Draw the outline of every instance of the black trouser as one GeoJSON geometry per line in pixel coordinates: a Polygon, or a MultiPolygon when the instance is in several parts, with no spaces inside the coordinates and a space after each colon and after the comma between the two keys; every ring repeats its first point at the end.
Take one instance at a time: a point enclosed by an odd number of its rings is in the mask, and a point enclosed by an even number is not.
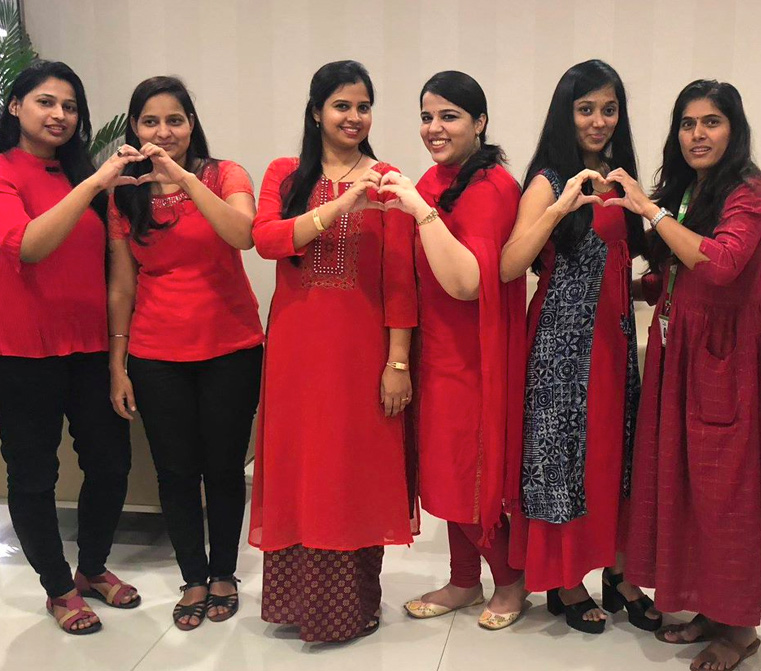
{"type": "Polygon", "coordinates": [[[103,573],[126,494],[130,459],[129,425],[112,410],[109,399],[110,378],[107,353],[90,353],[38,359],[0,356],[0,439],[2,455],[7,464],[9,509],[13,525],[27,559],[40,576],[40,580],[49,597],[58,597],[74,588],[70,568],[64,557],[55,504],[55,486],[58,476],[57,452],[61,439],[64,414],[69,419],[69,430],[84,478],[79,498],[78,519],[79,570],[89,578],[103,573]]]}
{"type": "Polygon", "coordinates": [[[195,362],[173,362],[129,357],[128,368],[134,388],[137,407],[142,416],[158,477],[160,499],[169,534],[185,582],[202,582],[210,576],[219,577],[234,574],[237,563],[238,545],[245,508],[245,487],[244,462],[259,394],[263,348],[260,346],[207,360],[195,362]],[[200,484],[203,479],[206,500],[210,552],[207,560],[200,484]]]}

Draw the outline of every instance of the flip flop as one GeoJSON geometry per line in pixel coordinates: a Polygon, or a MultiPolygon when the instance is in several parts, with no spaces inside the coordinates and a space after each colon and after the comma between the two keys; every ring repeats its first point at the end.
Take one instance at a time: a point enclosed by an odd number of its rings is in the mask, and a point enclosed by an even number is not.
{"type": "MultiPolygon", "coordinates": [[[[735,652],[739,655],[738,661],[731,666],[725,667],[724,671],[732,671],[738,667],[740,663],[757,652],[761,644],[761,640],[755,639],[751,644],[746,647],[722,637],[713,640],[712,644],[719,644],[735,652]]],[[[708,658],[704,660],[697,666],[693,666],[694,662],[690,666],[691,671],[700,671],[719,661],[715,655],[712,659],[708,658]]],[[[711,653],[706,649],[697,656],[707,653],[710,658],[711,653]]]]}

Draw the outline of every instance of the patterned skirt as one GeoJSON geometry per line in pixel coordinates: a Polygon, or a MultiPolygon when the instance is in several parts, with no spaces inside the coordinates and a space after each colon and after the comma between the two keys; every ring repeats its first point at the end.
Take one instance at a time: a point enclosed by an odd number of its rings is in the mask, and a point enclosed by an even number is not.
{"type": "Polygon", "coordinates": [[[271,623],[297,625],[301,630],[301,639],[305,641],[337,642],[353,639],[363,632],[370,622],[378,619],[381,600],[380,576],[384,552],[383,546],[374,546],[353,551],[324,550],[295,545],[278,551],[264,553],[264,566],[262,604],[262,619],[271,623]]]}

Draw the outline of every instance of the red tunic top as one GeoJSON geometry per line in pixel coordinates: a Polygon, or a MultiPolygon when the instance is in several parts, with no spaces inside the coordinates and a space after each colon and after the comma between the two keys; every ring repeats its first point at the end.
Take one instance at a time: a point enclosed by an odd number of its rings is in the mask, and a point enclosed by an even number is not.
{"type": "Polygon", "coordinates": [[[665,296],[665,287],[657,305],[649,336],[635,447],[629,540],[627,547],[626,576],[636,584],[656,588],[656,606],[663,611],[696,611],[727,625],[756,627],[761,619],[761,195],[744,185],[729,195],[713,238],[705,238],[699,250],[710,259],[690,270],[680,265],[674,289],[666,348],[661,347],[658,319],[665,296]]]}
{"type": "MultiPolygon", "coordinates": [[[[625,508],[621,497],[624,450],[624,432],[628,341],[621,328],[621,316],[629,313],[629,287],[631,264],[628,248],[626,221],[621,207],[604,208],[595,204],[592,225],[598,236],[606,243],[608,250],[596,311],[588,381],[586,454],[584,476],[587,514],[563,524],[527,519],[517,506],[512,513],[510,563],[512,567],[525,569],[526,590],[543,591],[557,587],[572,588],[578,585],[590,570],[615,564],[616,552],[625,540],[625,508]]],[[[536,293],[529,307],[529,347],[533,343],[555,260],[554,246],[550,241],[542,253],[543,268],[536,293]]],[[[604,199],[617,196],[613,190],[600,196],[604,199]]]]}
{"type": "MultiPolygon", "coordinates": [[[[496,526],[503,508],[506,476],[506,444],[520,450],[525,366],[525,277],[504,285],[499,278],[500,253],[514,226],[520,194],[519,186],[506,170],[498,166],[486,171],[466,188],[450,213],[439,210],[440,216],[454,236],[475,255],[480,271],[479,299],[472,301],[456,300],[446,293],[434,276],[418,238],[416,246],[416,264],[418,273],[421,309],[421,349],[417,398],[417,438],[419,447],[421,504],[429,513],[449,521],[481,525],[487,535],[496,526]]],[[[416,185],[421,195],[433,206],[455,178],[460,167],[433,166],[416,185]]]]}
{"type": "MultiPolygon", "coordinates": [[[[413,261],[414,220],[396,210],[384,213],[371,209],[344,216],[306,247],[296,251],[293,246],[294,218],[281,219],[280,184],[297,166],[295,159],[281,158],[270,164],[263,181],[254,231],[255,246],[263,258],[277,259],[276,287],[271,306],[259,416],[249,542],[268,552],[299,544],[315,548],[347,551],[375,545],[410,543],[411,535],[404,453],[402,415],[387,419],[380,404],[380,382],[388,355],[388,328],[412,328],[418,323],[413,261]],[[298,266],[291,259],[300,256],[298,266]]],[[[310,208],[333,199],[333,183],[323,177],[314,188],[310,208]]],[[[374,168],[383,174],[393,168],[381,162],[374,168]]],[[[345,192],[352,184],[338,183],[339,193],[345,192]]]]}
{"type": "MultiPolygon", "coordinates": [[[[153,215],[157,222],[177,221],[168,228],[151,231],[144,246],[130,239],[130,248],[138,266],[136,303],[130,329],[129,353],[137,357],[170,361],[197,361],[209,359],[262,344],[264,336],[258,313],[258,304],[243,266],[240,250],[233,248],[218,235],[185,191],[152,198],[153,215]]],[[[254,194],[250,179],[244,169],[231,161],[221,161],[204,168],[202,182],[224,200],[235,192],[254,194]]],[[[109,211],[109,236],[116,239],[128,238],[130,234],[129,220],[119,213],[112,201],[109,211]]]]}
{"type": "Polygon", "coordinates": [[[105,263],[106,226],[91,208],[86,211],[65,241],[45,259],[37,263],[23,263],[20,258],[21,243],[28,223],[60,202],[73,189],[57,161],[41,159],[16,148],[0,155],[0,286],[2,290],[2,307],[0,311],[0,355],[35,358],[107,351],[105,263]]]}

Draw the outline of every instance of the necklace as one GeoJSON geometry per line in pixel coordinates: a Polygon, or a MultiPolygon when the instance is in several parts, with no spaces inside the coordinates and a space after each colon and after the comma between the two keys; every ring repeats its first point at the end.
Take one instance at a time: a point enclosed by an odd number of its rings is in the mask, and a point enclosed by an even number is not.
{"type": "MultiPolygon", "coordinates": [[[[346,173],[336,180],[332,180],[330,181],[340,182],[352,172],[353,172],[363,157],[363,155],[360,151],[360,155],[355,163],[346,173]]],[[[325,179],[329,179],[328,178],[323,170],[322,175],[325,179]]]]}

